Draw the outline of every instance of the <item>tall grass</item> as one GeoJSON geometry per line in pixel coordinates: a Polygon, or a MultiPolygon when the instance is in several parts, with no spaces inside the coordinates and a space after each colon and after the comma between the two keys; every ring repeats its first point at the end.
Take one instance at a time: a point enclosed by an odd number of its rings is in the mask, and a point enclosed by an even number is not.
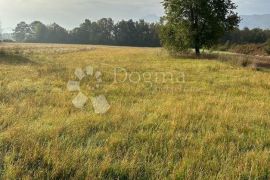
{"type": "MultiPolygon", "coordinates": [[[[119,47],[93,46],[37,45],[23,45],[22,50],[28,57],[38,64],[24,63],[12,64],[0,62],[0,179],[160,179],[270,179],[270,112],[270,73],[265,71],[256,71],[227,63],[210,60],[196,60],[170,57],[158,48],[137,48],[119,47]],[[76,67],[84,67],[91,65],[103,73],[103,91],[111,105],[111,109],[105,114],[101,115],[95,114],[89,101],[83,109],[76,109],[71,102],[77,93],[67,92],[66,85],[69,80],[75,80],[74,71],[76,67]],[[146,82],[132,83],[128,81],[121,83],[114,83],[114,67],[123,67],[129,72],[170,72],[175,75],[182,71],[185,75],[185,82],[180,84],[182,90],[178,90],[179,84],[156,83],[155,86],[162,90],[157,91],[146,82]],[[168,86],[176,91],[167,91],[168,86]]],[[[91,97],[93,92],[84,87],[83,91],[91,97]]],[[[126,74],[120,73],[121,78],[126,74]]]]}

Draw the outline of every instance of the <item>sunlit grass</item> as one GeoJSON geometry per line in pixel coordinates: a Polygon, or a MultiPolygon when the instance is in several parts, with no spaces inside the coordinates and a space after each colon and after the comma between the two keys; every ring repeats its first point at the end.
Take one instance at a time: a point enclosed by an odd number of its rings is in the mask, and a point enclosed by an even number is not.
{"type": "MultiPolygon", "coordinates": [[[[181,179],[268,179],[270,175],[270,73],[265,71],[255,71],[249,68],[244,68],[212,60],[193,60],[169,57],[165,51],[158,48],[138,48],[95,46],[43,45],[7,45],[3,48],[10,52],[15,48],[20,49],[21,54],[32,63],[8,63],[10,59],[4,56],[0,62],[0,177],[7,179],[23,178],[27,179],[36,178],[68,178],[73,177],[77,179],[181,179]],[[67,91],[66,85],[69,80],[76,80],[74,70],[79,67],[83,68],[90,65],[103,73],[103,83],[102,88],[98,93],[104,93],[111,105],[111,109],[105,114],[99,115],[94,113],[91,102],[87,103],[84,109],[76,109],[71,101],[77,94],[67,91]],[[125,68],[129,73],[136,72],[142,74],[146,72],[170,72],[175,76],[180,72],[185,74],[185,81],[179,84],[163,83],[155,83],[152,88],[147,82],[132,83],[128,81],[121,83],[114,83],[114,70],[118,67],[125,68]]],[[[90,96],[96,93],[87,90],[86,86],[82,90],[90,96]]],[[[88,81],[83,81],[81,85],[87,85],[88,81]]],[[[122,77],[126,74],[120,73],[118,77],[122,77]]]]}

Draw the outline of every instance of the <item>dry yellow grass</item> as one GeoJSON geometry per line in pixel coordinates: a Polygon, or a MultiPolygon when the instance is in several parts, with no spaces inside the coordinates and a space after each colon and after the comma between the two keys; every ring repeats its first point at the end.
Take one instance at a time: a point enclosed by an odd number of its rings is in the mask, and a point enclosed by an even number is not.
{"type": "MultiPolygon", "coordinates": [[[[270,179],[270,174],[270,72],[257,71],[211,60],[193,60],[168,57],[166,52],[158,48],[138,48],[95,46],[19,44],[2,45],[5,51],[13,51],[13,55],[1,55],[0,60],[0,177],[4,179],[45,179],[73,178],[79,179],[191,179],[270,179]],[[76,109],[71,101],[77,94],[68,91],[66,86],[68,81],[76,79],[73,71],[78,67],[85,67],[89,65],[103,72],[103,82],[102,89],[98,92],[87,91],[87,86],[82,87],[83,91],[90,96],[96,93],[104,93],[111,105],[111,109],[105,114],[99,115],[94,113],[92,105],[88,102],[83,109],[76,109]],[[179,84],[158,82],[151,86],[145,80],[135,84],[128,81],[121,83],[113,83],[115,67],[125,68],[129,72],[150,73],[161,72],[169,72],[176,76],[180,72],[185,74],[185,81],[179,84]]],[[[88,81],[84,80],[81,84],[88,85],[88,81]]],[[[118,73],[119,77],[124,77],[123,73],[118,73]]]]}

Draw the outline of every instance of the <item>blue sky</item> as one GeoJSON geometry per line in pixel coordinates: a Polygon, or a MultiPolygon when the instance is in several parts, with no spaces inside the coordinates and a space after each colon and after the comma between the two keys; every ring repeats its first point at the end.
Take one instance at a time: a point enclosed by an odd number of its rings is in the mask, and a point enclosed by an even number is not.
{"type": "MultiPolygon", "coordinates": [[[[34,20],[39,20],[47,24],[54,22],[56,22],[69,29],[78,25],[86,18],[94,20],[104,17],[111,17],[116,20],[133,18],[134,19],[143,18],[150,15],[162,16],[163,10],[161,3],[162,0],[11,0],[0,0],[0,20],[2,24],[2,27],[6,32],[11,30],[18,22],[23,21],[30,22],[34,20]]],[[[239,7],[237,11],[241,14],[270,14],[270,0],[235,0],[239,7]]]]}

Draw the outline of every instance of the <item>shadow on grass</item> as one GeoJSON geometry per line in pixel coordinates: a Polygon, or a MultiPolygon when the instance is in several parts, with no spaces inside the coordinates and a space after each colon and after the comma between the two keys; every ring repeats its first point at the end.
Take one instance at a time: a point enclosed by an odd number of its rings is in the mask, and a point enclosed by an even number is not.
{"type": "Polygon", "coordinates": [[[33,65],[38,63],[34,62],[20,53],[14,53],[8,52],[1,50],[0,51],[0,64],[18,65],[33,65]]]}

